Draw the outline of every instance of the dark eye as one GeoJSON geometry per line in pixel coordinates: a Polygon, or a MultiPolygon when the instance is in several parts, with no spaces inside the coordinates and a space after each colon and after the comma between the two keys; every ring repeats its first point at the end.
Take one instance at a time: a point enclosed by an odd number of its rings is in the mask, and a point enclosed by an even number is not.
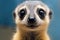
{"type": "Polygon", "coordinates": [[[43,19],[45,18],[46,13],[43,9],[37,8],[37,13],[40,18],[43,19]]]}
{"type": "Polygon", "coordinates": [[[19,13],[18,14],[21,20],[23,20],[23,19],[25,16],[27,12],[26,9],[21,9],[19,13]]]}

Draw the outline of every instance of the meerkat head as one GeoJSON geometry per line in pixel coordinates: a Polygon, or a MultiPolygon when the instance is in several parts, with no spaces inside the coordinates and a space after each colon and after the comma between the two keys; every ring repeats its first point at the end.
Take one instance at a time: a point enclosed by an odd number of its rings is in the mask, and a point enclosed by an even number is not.
{"type": "Polygon", "coordinates": [[[30,31],[44,30],[46,30],[48,26],[51,19],[52,12],[47,5],[43,3],[40,1],[26,1],[24,2],[16,7],[16,8],[13,14],[15,21],[15,22],[17,26],[18,27],[23,30],[30,31]]]}

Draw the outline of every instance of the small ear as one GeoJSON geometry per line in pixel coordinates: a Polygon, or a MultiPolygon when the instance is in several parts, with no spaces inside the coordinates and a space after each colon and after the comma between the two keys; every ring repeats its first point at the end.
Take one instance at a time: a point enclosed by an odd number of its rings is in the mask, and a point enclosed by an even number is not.
{"type": "Polygon", "coordinates": [[[13,11],[13,17],[15,20],[16,16],[15,11],[13,11]]]}
{"type": "Polygon", "coordinates": [[[53,13],[51,9],[49,13],[49,18],[52,19],[52,13],[53,13]]]}

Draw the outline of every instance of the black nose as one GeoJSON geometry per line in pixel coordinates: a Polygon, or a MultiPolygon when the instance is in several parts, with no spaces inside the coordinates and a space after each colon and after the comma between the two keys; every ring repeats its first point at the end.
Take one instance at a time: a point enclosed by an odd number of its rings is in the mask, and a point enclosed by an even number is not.
{"type": "Polygon", "coordinates": [[[28,18],[28,24],[35,24],[36,21],[35,18],[28,18]]]}

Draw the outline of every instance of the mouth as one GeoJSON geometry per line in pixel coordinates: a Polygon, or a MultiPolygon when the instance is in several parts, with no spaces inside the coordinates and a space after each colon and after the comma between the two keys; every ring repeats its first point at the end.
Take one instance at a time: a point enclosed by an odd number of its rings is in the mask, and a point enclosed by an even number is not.
{"type": "Polygon", "coordinates": [[[27,27],[33,29],[39,27],[36,25],[27,25],[27,27]]]}

